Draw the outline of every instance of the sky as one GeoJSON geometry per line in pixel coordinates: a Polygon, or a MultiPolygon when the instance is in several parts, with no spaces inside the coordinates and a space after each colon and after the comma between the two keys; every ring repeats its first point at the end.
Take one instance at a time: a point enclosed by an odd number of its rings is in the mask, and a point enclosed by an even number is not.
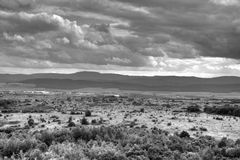
{"type": "Polygon", "coordinates": [[[20,73],[28,74],[35,73],[71,73],[81,71],[97,71],[103,73],[114,73],[130,75],[143,75],[147,76],[164,75],[209,77],[226,76],[240,76],[240,0],[0,0],[0,73],[7,73],[11,74],[20,73]]]}

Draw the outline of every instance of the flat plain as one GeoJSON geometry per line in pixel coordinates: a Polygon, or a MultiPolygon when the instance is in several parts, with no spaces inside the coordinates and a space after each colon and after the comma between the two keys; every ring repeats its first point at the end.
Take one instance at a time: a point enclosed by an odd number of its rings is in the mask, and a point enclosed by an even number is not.
{"type": "MultiPolygon", "coordinates": [[[[18,138],[24,135],[31,135],[39,143],[48,144],[45,151],[40,150],[35,146],[23,152],[19,149],[11,149],[7,150],[4,146],[0,147],[0,152],[2,157],[23,158],[20,156],[31,158],[32,151],[38,151],[38,159],[47,159],[46,154],[51,151],[51,146],[64,143],[78,144],[72,136],[70,141],[65,137],[61,137],[63,130],[70,132],[79,129],[90,129],[113,128],[117,127],[122,129],[132,136],[140,136],[131,132],[147,132],[144,136],[152,136],[153,131],[157,131],[161,136],[164,132],[165,138],[174,137],[180,137],[184,139],[182,143],[194,141],[211,137],[219,152],[215,152],[214,147],[206,144],[201,148],[189,150],[167,147],[168,149],[176,154],[174,157],[160,156],[164,159],[176,159],[177,155],[183,158],[192,154],[196,157],[203,158],[202,152],[209,151],[214,155],[208,155],[213,158],[216,157],[233,159],[239,158],[238,147],[240,128],[239,122],[240,116],[239,108],[240,104],[239,93],[222,94],[202,92],[198,93],[192,92],[150,92],[122,91],[115,89],[108,89],[92,88],[77,90],[50,90],[13,88],[9,90],[2,89],[0,96],[0,107],[1,111],[0,120],[0,131],[2,135],[2,142],[7,140],[10,144],[12,138],[21,141],[26,139],[18,138]],[[235,149],[233,153],[223,153],[222,149],[230,149],[235,149]],[[47,133],[49,137],[44,140],[38,138],[39,134],[42,136],[47,133]],[[63,140],[60,142],[53,137],[58,133],[63,140]],[[220,148],[221,143],[226,143],[226,146],[220,148]]],[[[128,156],[123,145],[122,147],[116,149],[127,159],[139,159],[138,155],[128,156]]],[[[84,152],[83,154],[86,158],[93,159],[100,156],[92,157],[84,152]]],[[[112,138],[110,141],[100,138],[102,142],[113,143],[112,138]]],[[[78,134],[89,134],[82,130],[78,134]]],[[[149,155],[145,155],[145,158],[152,159],[149,155]]],[[[91,141],[96,141],[96,138],[92,138],[91,141]]],[[[83,144],[89,144],[87,140],[83,144]]],[[[84,142],[85,138],[80,136],[84,142]]],[[[155,145],[153,142],[148,145],[155,145]]],[[[93,148],[86,148],[90,150],[93,148]]]]}

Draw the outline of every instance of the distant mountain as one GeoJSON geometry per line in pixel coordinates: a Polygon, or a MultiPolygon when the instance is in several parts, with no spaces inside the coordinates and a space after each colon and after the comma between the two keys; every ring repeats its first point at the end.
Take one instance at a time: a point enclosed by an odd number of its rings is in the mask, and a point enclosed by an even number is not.
{"type": "Polygon", "coordinates": [[[206,78],[188,77],[166,76],[156,76],[152,77],[138,76],[129,76],[114,74],[103,74],[96,72],[80,72],[72,74],[51,74],[53,73],[45,74],[39,74],[25,75],[17,74],[19,75],[1,74],[0,77],[0,82],[5,83],[16,83],[33,84],[38,88],[61,89],[70,89],[93,88],[116,88],[124,90],[152,91],[162,91],[185,92],[240,92],[240,77],[228,77],[206,78]]]}
{"type": "Polygon", "coordinates": [[[49,73],[31,74],[30,75],[20,74],[0,74],[0,83],[8,83],[22,81],[32,79],[62,79],[81,80],[99,80],[112,79],[114,80],[119,79],[123,79],[129,76],[125,76],[116,74],[103,74],[96,72],[76,72],[78,73],[69,74],[65,74],[49,73]]]}

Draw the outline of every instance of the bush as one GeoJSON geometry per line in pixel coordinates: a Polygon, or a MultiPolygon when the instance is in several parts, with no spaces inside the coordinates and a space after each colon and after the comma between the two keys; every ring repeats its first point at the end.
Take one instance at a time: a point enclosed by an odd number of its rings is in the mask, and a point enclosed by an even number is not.
{"type": "Polygon", "coordinates": [[[54,141],[61,143],[63,143],[65,141],[72,141],[73,137],[72,139],[72,135],[70,131],[66,129],[62,129],[64,130],[60,130],[53,132],[54,141]]]}
{"type": "Polygon", "coordinates": [[[114,144],[110,143],[107,143],[103,142],[99,144],[95,143],[89,150],[87,154],[90,159],[103,160],[127,160],[126,155],[121,152],[114,144]]]}
{"type": "Polygon", "coordinates": [[[95,119],[94,118],[91,122],[91,124],[94,124],[92,125],[97,124],[97,120],[95,119]]]}
{"type": "Polygon", "coordinates": [[[223,137],[219,143],[218,142],[218,147],[221,148],[222,148],[226,147],[230,145],[228,140],[225,136],[224,139],[223,137]]]}
{"type": "Polygon", "coordinates": [[[207,148],[203,150],[202,153],[202,157],[201,155],[202,159],[203,160],[213,160],[214,158],[213,159],[214,155],[214,151],[209,148],[207,148]]]}
{"type": "Polygon", "coordinates": [[[44,143],[48,146],[50,146],[54,140],[54,138],[53,134],[48,131],[43,131],[38,137],[38,139],[44,143]]]}
{"type": "Polygon", "coordinates": [[[43,159],[48,159],[65,160],[87,160],[89,159],[85,156],[83,148],[79,145],[72,143],[64,143],[60,144],[57,144],[53,145],[50,147],[48,152],[47,152],[43,155],[43,159]]]}
{"type": "Polygon", "coordinates": [[[92,139],[95,139],[95,137],[92,137],[90,129],[82,128],[74,128],[72,131],[72,136],[74,139],[76,141],[80,139],[82,140],[89,141],[92,139]]]}
{"type": "Polygon", "coordinates": [[[88,121],[84,116],[82,120],[81,119],[81,124],[84,125],[89,125],[89,122],[88,121]]]}
{"type": "Polygon", "coordinates": [[[71,121],[71,122],[68,123],[68,127],[75,127],[77,125],[75,123],[71,121]]]}
{"type": "Polygon", "coordinates": [[[0,155],[8,157],[11,157],[13,155],[19,155],[20,151],[22,151],[24,153],[30,150],[30,149],[34,149],[37,145],[37,141],[34,139],[27,138],[23,140],[21,140],[17,138],[12,138],[10,139],[1,139],[0,142],[0,155]]]}
{"type": "Polygon", "coordinates": [[[30,127],[34,126],[34,120],[31,118],[28,119],[28,124],[30,127]]]}
{"type": "Polygon", "coordinates": [[[226,155],[227,157],[236,158],[240,158],[240,148],[227,148],[226,151],[226,155]]]}
{"type": "Polygon", "coordinates": [[[199,131],[207,131],[207,128],[203,127],[198,128],[201,130],[199,131]]]}
{"type": "Polygon", "coordinates": [[[188,106],[187,108],[187,112],[201,112],[201,110],[199,106],[197,105],[191,105],[193,106],[188,106]]]}
{"type": "Polygon", "coordinates": [[[87,141],[99,139],[105,141],[110,141],[110,140],[114,141],[123,140],[125,136],[124,131],[119,128],[111,127],[98,127],[94,128],[80,127],[82,128],[77,127],[79,128],[74,128],[72,131],[72,136],[74,139],[76,141],[80,139],[87,141]]]}
{"type": "Polygon", "coordinates": [[[38,149],[36,149],[32,150],[29,154],[29,160],[43,160],[42,152],[38,149]]]}
{"type": "Polygon", "coordinates": [[[86,110],[85,113],[85,117],[90,117],[91,115],[91,111],[90,110],[86,110]]]}
{"type": "Polygon", "coordinates": [[[45,143],[39,143],[36,148],[38,148],[40,151],[45,152],[47,151],[48,147],[45,143]]]}
{"type": "Polygon", "coordinates": [[[236,106],[224,105],[225,106],[221,106],[215,107],[217,106],[211,107],[208,106],[204,108],[204,112],[208,113],[209,114],[227,115],[232,116],[236,116],[240,117],[240,106],[236,106]]]}
{"type": "Polygon", "coordinates": [[[183,153],[181,156],[181,160],[201,160],[201,158],[198,153],[188,152],[187,153],[183,153]]]}
{"type": "Polygon", "coordinates": [[[184,131],[182,131],[179,136],[181,138],[189,138],[190,136],[188,132],[184,131]]]}
{"type": "Polygon", "coordinates": [[[240,139],[237,139],[235,143],[235,145],[240,146],[240,139]]]}

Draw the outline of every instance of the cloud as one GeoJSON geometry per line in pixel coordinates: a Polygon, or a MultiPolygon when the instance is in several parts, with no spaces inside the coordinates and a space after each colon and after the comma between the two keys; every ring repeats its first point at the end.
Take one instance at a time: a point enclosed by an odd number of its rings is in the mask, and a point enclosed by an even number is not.
{"type": "Polygon", "coordinates": [[[62,38],[58,38],[56,39],[57,43],[64,44],[69,44],[70,42],[70,40],[68,38],[64,37],[62,38]]]}
{"type": "Polygon", "coordinates": [[[11,41],[24,42],[24,43],[29,42],[34,40],[34,37],[32,36],[23,36],[16,34],[12,35],[12,36],[5,32],[3,34],[4,39],[8,41],[11,41]]]}
{"type": "Polygon", "coordinates": [[[33,8],[35,4],[35,0],[0,0],[0,9],[7,10],[28,10],[33,8]]]}
{"type": "Polygon", "coordinates": [[[239,41],[240,27],[240,6],[238,0],[135,0],[60,0],[0,0],[0,44],[2,56],[5,60],[4,64],[11,68],[18,61],[27,59],[33,63],[22,63],[21,67],[28,66],[37,66],[41,67],[37,62],[43,62],[42,67],[57,67],[58,65],[66,67],[71,70],[77,70],[79,65],[85,69],[92,69],[107,70],[111,70],[115,72],[120,68],[121,74],[126,68],[126,72],[134,74],[135,71],[152,74],[193,74],[201,71],[203,75],[208,76],[235,74],[239,71],[240,51],[239,41]],[[217,63],[210,62],[210,60],[215,61],[217,63]]]}
{"type": "Polygon", "coordinates": [[[59,31],[68,34],[71,39],[69,40],[73,43],[80,43],[83,39],[83,32],[81,27],[77,25],[78,24],[74,21],[70,21],[67,19],[62,18],[61,16],[55,15],[50,15],[46,13],[42,13],[32,14],[24,12],[15,13],[9,12],[0,11],[0,23],[4,24],[0,27],[0,28],[2,32],[8,32],[27,33],[34,34],[44,32],[55,31],[59,31]]]}
{"type": "Polygon", "coordinates": [[[237,0],[211,0],[211,2],[212,2],[219,5],[230,6],[235,5],[239,5],[239,1],[237,0]]]}
{"type": "Polygon", "coordinates": [[[18,13],[6,12],[2,11],[1,19],[7,22],[8,26],[2,28],[3,31],[7,30],[8,32],[3,32],[3,38],[8,41],[2,45],[2,50],[4,54],[9,56],[20,57],[38,60],[42,60],[47,59],[53,62],[58,63],[76,64],[77,63],[90,63],[100,65],[116,64],[120,65],[141,66],[149,65],[148,58],[136,53],[134,53],[126,47],[118,43],[112,35],[110,31],[110,26],[106,24],[83,25],[83,26],[78,25],[76,21],[71,21],[60,16],[44,13],[39,13],[33,14],[22,12],[18,13]],[[14,24],[14,28],[10,28],[10,24],[14,24]],[[41,26],[41,28],[37,28],[34,26],[41,26]]]}

